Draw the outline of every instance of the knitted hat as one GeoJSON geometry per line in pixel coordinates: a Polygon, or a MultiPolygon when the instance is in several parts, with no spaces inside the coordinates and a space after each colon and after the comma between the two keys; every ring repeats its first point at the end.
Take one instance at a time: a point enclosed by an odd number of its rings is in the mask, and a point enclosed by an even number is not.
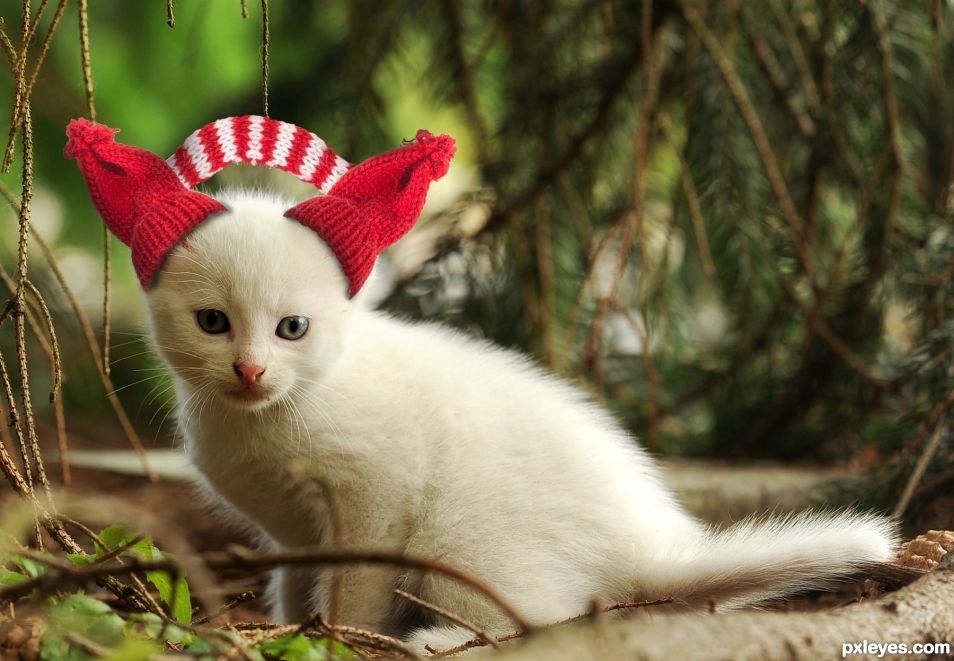
{"type": "Polygon", "coordinates": [[[430,182],[444,176],[455,151],[453,138],[419,131],[415,140],[394,151],[373,157],[353,169],[317,136],[297,126],[253,115],[221,119],[194,132],[167,162],[147,151],[114,142],[116,130],[81,119],[69,122],[64,156],[77,159],[93,202],[109,229],[131,248],[134,267],[143,288],[148,288],[163,260],[174,245],[205,219],[228,209],[217,200],[191,189],[233,162],[280,168],[315,186],[320,194],[288,210],[285,215],[313,229],[332,248],[349,282],[349,297],[357,293],[367,278],[378,254],[410,230],[421,212],[430,182]]]}

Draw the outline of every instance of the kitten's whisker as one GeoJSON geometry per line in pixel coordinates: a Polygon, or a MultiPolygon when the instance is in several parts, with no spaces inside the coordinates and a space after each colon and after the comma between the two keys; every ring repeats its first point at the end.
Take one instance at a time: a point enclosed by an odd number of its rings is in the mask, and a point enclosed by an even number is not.
{"type": "Polygon", "coordinates": [[[195,352],[186,350],[180,347],[172,347],[164,345],[157,343],[151,343],[151,347],[157,349],[161,349],[173,353],[196,356],[197,357],[205,358],[207,357],[195,352]]]}
{"type": "Polygon", "coordinates": [[[191,357],[204,360],[208,357],[179,348],[166,347],[161,345],[155,345],[150,343],[149,348],[145,351],[138,352],[121,357],[111,361],[111,365],[115,365],[127,360],[146,355],[151,355],[157,358],[156,349],[162,349],[173,354],[191,357]]]}
{"type": "Polygon", "coordinates": [[[173,441],[175,442],[178,438],[179,430],[182,423],[182,418],[187,415],[192,401],[198,396],[202,389],[197,389],[189,395],[179,409],[171,408],[165,415],[160,423],[156,436],[157,438],[159,432],[164,426],[167,419],[174,411],[180,414],[176,416],[177,422],[173,434],[173,441]]]}
{"type": "MultiPolygon", "coordinates": [[[[156,417],[164,408],[168,408],[170,404],[174,404],[174,400],[173,402],[164,402],[161,406],[156,406],[155,411],[148,422],[151,426],[156,417]]],[[[174,387],[171,383],[159,392],[152,396],[147,404],[157,398],[162,396],[174,387]]]]}
{"type": "Polygon", "coordinates": [[[130,383],[114,389],[106,394],[107,396],[112,395],[134,386],[156,379],[161,378],[162,375],[153,375],[143,379],[130,383]]]}
{"type": "Polygon", "coordinates": [[[347,398],[334,388],[322,382],[304,377],[297,377],[297,380],[317,388],[320,388],[337,397],[343,400],[347,398]]]}
{"type": "MultiPolygon", "coordinates": [[[[293,409],[296,416],[300,420],[303,427],[309,443],[309,456],[313,453],[313,441],[311,436],[310,429],[305,419],[294,400],[289,397],[288,400],[290,405],[293,409]]],[[[300,441],[299,443],[299,453],[300,451],[300,441]]]]}
{"type": "MultiPolygon", "coordinates": [[[[138,336],[137,339],[128,340],[123,342],[115,343],[111,343],[111,347],[116,349],[121,348],[135,344],[142,344],[147,345],[149,344],[148,339],[142,336],[138,336]]],[[[114,334],[112,330],[110,334],[114,334]]]]}
{"type": "MultiPolygon", "coordinates": [[[[161,389],[160,394],[165,392],[172,387],[173,383],[166,383],[164,388],[162,381],[153,386],[140,403],[136,413],[136,419],[138,420],[139,416],[142,412],[143,407],[147,406],[155,396],[156,391],[161,389]]],[[[151,418],[148,424],[151,424],[152,420],[151,418]]],[[[155,414],[153,416],[154,419],[155,414]]]]}
{"type": "Polygon", "coordinates": [[[287,419],[290,433],[292,422],[295,426],[297,444],[296,453],[300,456],[301,448],[301,441],[302,439],[301,428],[298,421],[295,417],[291,408],[291,400],[287,397],[281,397],[278,401],[283,411],[287,411],[287,419]]]}
{"type": "Polygon", "coordinates": [[[127,360],[128,360],[146,355],[150,355],[155,356],[155,352],[150,350],[139,352],[123,356],[110,361],[111,365],[116,365],[127,360]]]}
{"type": "MultiPolygon", "coordinates": [[[[136,368],[130,371],[135,372],[160,372],[168,374],[169,370],[167,368],[160,366],[152,367],[136,368]]],[[[209,372],[213,373],[217,371],[209,367],[197,366],[181,366],[176,369],[180,371],[184,370],[209,372]]]]}
{"type": "Polygon", "coordinates": [[[325,402],[316,395],[296,384],[292,386],[291,391],[302,397],[311,408],[328,426],[337,441],[341,441],[342,433],[339,427],[325,409],[325,402]]]}

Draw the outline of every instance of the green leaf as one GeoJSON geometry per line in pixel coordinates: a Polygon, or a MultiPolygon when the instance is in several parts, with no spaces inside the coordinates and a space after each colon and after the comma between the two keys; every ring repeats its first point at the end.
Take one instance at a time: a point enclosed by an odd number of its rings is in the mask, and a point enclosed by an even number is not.
{"type": "Polygon", "coordinates": [[[82,566],[90,564],[94,559],[94,557],[84,553],[71,553],[66,556],[69,561],[73,564],[78,566],[82,566]]]}
{"type": "Polygon", "coordinates": [[[137,535],[124,526],[119,524],[114,524],[100,531],[98,536],[106,546],[103,552],[117,548],[129,542],[137,536],[137,535]]]}
{"type": "Polygon", "coordinates": [[[193,611],[190,592],[188,584],[184,576],[180,574],[174,587],[175,600],[170,605],[174,619],[181,624],[187,625],[191,624],[193,611]]]}
{"type": "MultiPolygon", "coordinates": [[[[145,572],[148,580],[158,591],[161,599],[169,608],[173,619],[180,624],[189,625],[192,620],[192,608],[190,590],[187,582],[182,575],[174,582],[169,572],[157,570],[145,572]]],[[[112,525],[100,532],[99,536],[109,551],[131,542],[138,535],[121,525],[112,525]]],[[[124,554],[131,554],[145,561],[160,561],[167,556],[148,537],[144,537],[129,548],[124,554]]]]}
{"type": "Polygon", "coordinates": [[[18,572],[4,569],[5,570],[0,570],[0,586],[10,586],[28,580],[28,576],[18,572]]]}
{"type": "Polygon", "coordinates": [[[102,602],[82,594],[72,594],[48,609],[47,630],[41,641],[41,657],[46,661],[70,661],[89,658],[86,653],[72,647],[64,638],[65,634],[74,633],[80,635],[99,645],[106,647],[113,647],[121,643],[124,637],[125,623],[109,606],[102,602]]]}
{"type": "Polygon", "coordinates": [[[48,565],[33,559],[19,556],[15,556],[12,561],[18,566],[31,578],[35,578],[45,573],[48,569],[48,565]]]}
{"type": "Polygon", "coordinates": [[[173,619],[178,623],[186,625],[190,624],[192,619],[192,609],[190,591],[187,583],[181,574],[174,583],[169,572],[159,570],[145,571],[147,579],[156,587],[163,602],[167,604],[170,608],[173,619]]]}
{"type": "Polygon", "coordinates": [[[196,636],[190,638],[183,641],[183,651],[191,655],[214,655],[216,652],[216,648],[209,641],[204,638],[196,636]]]}
{"type": "Polygon", "coordinates": [[[270,657],[290,661],[324,661],[334,659],[351,659],[356,658],[353,651],[348,647],[338,641],[322,638],[311,638],[300,633],[294,633],[264,641],[258,646],[261,651],[270,657]]]}
{"type": "Polygon", "coordinates": [[[102,657],[107,661],[147,661],[162,652],[162,646],[155,641],[137,637],[130,637],[125,639],[121,645],[113,650],[109,655],[102,657]]]}

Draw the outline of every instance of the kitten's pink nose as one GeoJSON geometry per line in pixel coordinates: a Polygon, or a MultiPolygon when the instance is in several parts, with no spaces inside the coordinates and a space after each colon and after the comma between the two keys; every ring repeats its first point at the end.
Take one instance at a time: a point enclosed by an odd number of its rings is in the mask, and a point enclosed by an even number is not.
{"type": "Polygon", "coordinates": [[[250,385],[255,383],[265,371],[264,367],[258,365],[245,363],[234,363],[233,368],[236,374],[244,384],[250,385]]]}

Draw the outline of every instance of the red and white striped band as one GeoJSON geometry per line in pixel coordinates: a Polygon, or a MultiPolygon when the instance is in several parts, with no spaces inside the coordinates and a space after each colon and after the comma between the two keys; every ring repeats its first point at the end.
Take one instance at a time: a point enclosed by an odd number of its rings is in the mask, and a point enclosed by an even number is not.
{"type": "Polygon", "coordinates": [[[191,134],[167,161],[184,185],[191,189],[208,179],[230,164],[239,163],[279,168],[316,187],[321,194],[326,194],[352,165],[338,156],[316,135],[295,125],[259,116],[239,116],[220,119],[206,125],[191,134]]]}

